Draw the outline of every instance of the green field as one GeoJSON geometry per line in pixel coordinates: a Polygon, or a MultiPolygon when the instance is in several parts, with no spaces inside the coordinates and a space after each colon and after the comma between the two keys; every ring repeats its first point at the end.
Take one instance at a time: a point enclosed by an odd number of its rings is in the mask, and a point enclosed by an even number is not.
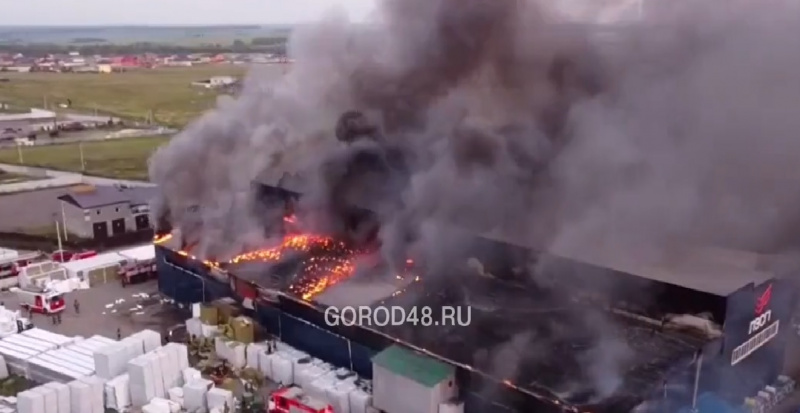
{"type": "Polygon", "coordinates": [[[0,83],[0,102],[19,107],[42,107],[46,103],[49,108],[56,108],[60,104],[71,100],[73,110],[88,112],[97,112],[133,120],[146,120],[151,111],[156,123],[177,127],[181,127],[205,111],[214,106],[218,93],[212,90],[192,86],[191,82],[222,75],[243,76],[246,70],[244,66],[224,65],[204,65],[184,68],[139,69],[122,73],[105,74],[49,73],[0,73],[1,77],[9,80],[0,83]]]}
{"type": "Polygon", "coordinates": [[[141,137],[71,144],[23,147],[0,150],[0,163],[20,164],[68,171],[83,172],[90,175],[136,180],[148,180],[147,162],[152,153],[161,145],[168,141],[169,137],[141,137]],[[81,148],[83,153],[83,168],[81,161],[81,148]]]}

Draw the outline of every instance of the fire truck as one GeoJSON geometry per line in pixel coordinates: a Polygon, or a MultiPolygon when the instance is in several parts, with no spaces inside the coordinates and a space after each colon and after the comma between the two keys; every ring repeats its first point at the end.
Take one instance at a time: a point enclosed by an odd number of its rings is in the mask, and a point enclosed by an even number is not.
{"type": "Polygon", "coordinates": [[[0,289],[5,290],[19,285],[19,277],[20,270],[26,266],[31,262],[39,258],[40,254],[39,252],[22,254],[14,250],[2,249],[0,247],[0,289]]]}
{"type": "Polygon", "coordinates": [[[58,250],[51,254],[51,260],[57,262],[68,262],[75,261],[96,256],[98,252],[91,250],[79,251],[79,252],[64,250],[58,250]]]}
{"type": "Polygon", "coordinates": [[[157,272],[155,259],[151,259],[149,260],[139,260],[127,262],[120,266],[119,273],[120,279],[123,285],[124,286],[143,282],[148,280],[157,278],[157,272]]]}
{"type": "Polygon", "coordinates": [[[46,289],[41,289],[32,287],[26,288],[17,288],[16,292],[21,308],[27,311],[45,314],[55,314],[65,310],[66,304],[62,293],[46,289]]]}
{"type": "Polygon", "coordinates": [[[334,413],[333,409],[329,404],[314,398],[308,396],[298,387],[293,386],[280,389],[272,393],[269,413],[334,413]]]}

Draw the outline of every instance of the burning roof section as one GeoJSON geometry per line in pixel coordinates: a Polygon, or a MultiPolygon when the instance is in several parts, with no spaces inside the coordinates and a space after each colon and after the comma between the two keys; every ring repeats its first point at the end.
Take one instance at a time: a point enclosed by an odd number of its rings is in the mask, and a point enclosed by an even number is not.
{"type": "Polygon", "coordinates": [[[396,295],[380,304],[421,308],[427,306],[436,310],[445,306],[459,307],[461,322],[456,325],[425,328],[405,326],[388,326],[378,328],[383,332],[492,377],[509,385],[540,396],[594,411],[606,409],[626,411],[650,396],[676,366],[689,365],[695,354],[714,339],[702,335],[671,331],[657,321],[609,310],[564,294],[478,276],[462,276],[459,283],[446,282],[434,283],[427,280],[410,285],[404,294],[396,295]]]}

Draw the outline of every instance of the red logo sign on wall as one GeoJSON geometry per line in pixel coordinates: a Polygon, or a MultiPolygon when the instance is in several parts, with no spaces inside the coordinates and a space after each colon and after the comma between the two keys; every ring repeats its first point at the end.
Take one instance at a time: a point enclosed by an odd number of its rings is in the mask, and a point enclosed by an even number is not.
{"type": "Polygon", "coordinates": [[[757,297],[755,305],[755,314],[759,315],[763,314],[769,305],[771,300],[772,290],[772,284],[770,284],[759,297],[757,297]]]}

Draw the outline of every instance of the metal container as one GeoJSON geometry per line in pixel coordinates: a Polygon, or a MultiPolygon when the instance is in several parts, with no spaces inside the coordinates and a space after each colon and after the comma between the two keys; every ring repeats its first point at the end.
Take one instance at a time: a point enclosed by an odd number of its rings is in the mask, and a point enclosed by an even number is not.
{"type": "Polygon", "coordinates": [[[373,405],[380,410],[390,413],[438,413],[440,404],[452,399],[456,396],[455,369],[451,366],[397,345],[393,345],[373,358],[373,405]]]}

